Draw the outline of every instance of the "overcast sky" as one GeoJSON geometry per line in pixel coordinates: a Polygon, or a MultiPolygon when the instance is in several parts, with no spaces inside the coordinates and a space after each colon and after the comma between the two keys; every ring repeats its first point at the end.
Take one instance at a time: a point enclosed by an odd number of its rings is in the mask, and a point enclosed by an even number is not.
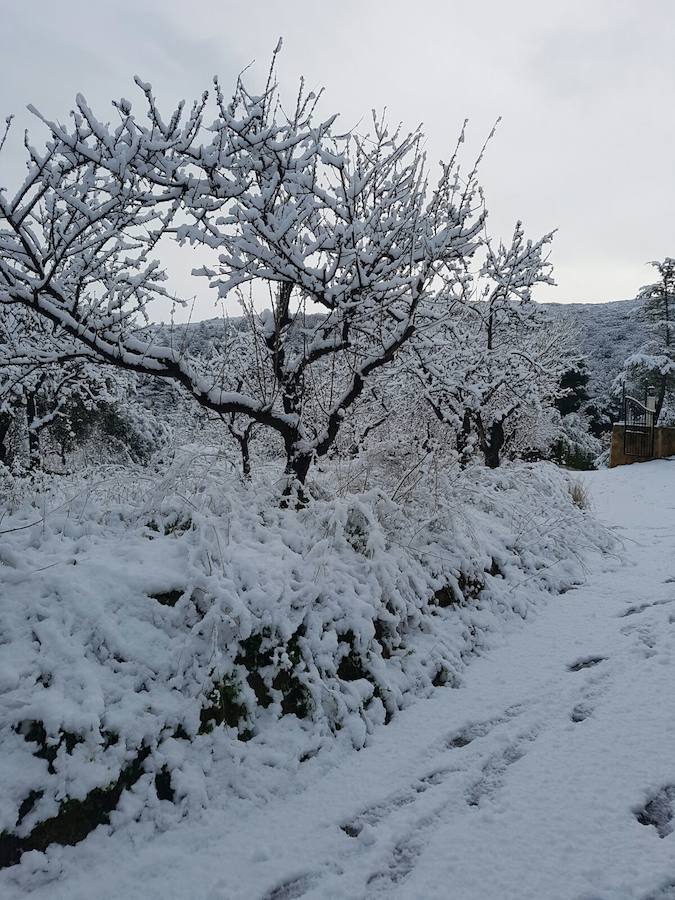
{"type": "MultiPolygon", "coordinates": [[[[110,98],[134,95],[133,74],[150,81],[166,107],[208,88],[212,74],[219,73],[226,86],[253,59],[252,79],[262,82],[279,35],[285,39],[279,67],[281,86],[291,95],[301,74],[312,87],[325,86],[325,112],[339,112],[345,127],[354,125],[373,108],[388,108],[391,118],[413,125],[423,121],[431,161],[448,155],[465,117],[470,118],[471,149],[482,141],[499,115],[503,121],[486,157],[480,179],[486,191],[492,234],[507,237],[519,217],[533,237],[558,227],[553,256],[558,287],[541,289],[538,300],[603,301],[631,297],[651,276],[646,261],[674,254],[675,4],[672,0],[560,0],[556,3],[527,0],[456,2],[452,0],[342,0],[332,3],[319,0],[194,0],[188,3],[166,0],[0,0],[0,116],[15,112],[22,127],[31,119],[24,109],[30,101],[51,117],[64,119],[77,91],[83,92],[102,119],[110,98]]],[[[198,293],[196,318],[214,316],[214,305],[204,281],[190,288],[198,293]]],[[[0,161],[0,184],[7,186],[15,174],[15,146],[0,161]]]]}

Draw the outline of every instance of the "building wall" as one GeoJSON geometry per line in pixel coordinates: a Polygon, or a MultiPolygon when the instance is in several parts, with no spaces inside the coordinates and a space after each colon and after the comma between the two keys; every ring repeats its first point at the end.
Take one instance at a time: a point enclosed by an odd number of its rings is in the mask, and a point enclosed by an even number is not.
{"type": "MultiPolygon", "coordinates": [[[[640,462],[647,460],[632,456],[624,456],[624,426],[616,424],[613,426],[609,467],[640,462]]],[[[666,458],[675,455],[675,427],[655,427],[654,432],[654,458],[666,458]]]]}

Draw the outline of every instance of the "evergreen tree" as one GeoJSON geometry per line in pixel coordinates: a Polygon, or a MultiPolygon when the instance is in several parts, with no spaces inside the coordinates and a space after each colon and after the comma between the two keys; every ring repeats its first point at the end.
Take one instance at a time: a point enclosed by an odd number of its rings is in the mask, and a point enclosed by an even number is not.
{"type": "Polygon", "coordinates": [[[624,383],[630,379],[637,382],[640,392],[645,391],[649,384],[656,389],[656,400],[655,421],[658,422],[669,398],[675,393],[675,258],[666,257],[663,261],[656,261],[651,263],[659,272],[659,280],[642,288],[638,296],[643,302],[641,313],[649,331],[649,338],[639,351],[628,358],[619,381],[624,383]]]}
{"type": "Polygon", "coordinates": [[[586,361],[579,358],[562,376],[560,383],[561,394],[555,401],[555,406],[563,416],[580,410],[589,398],[587,390],[589,379],[589,374],[586,361]]]}

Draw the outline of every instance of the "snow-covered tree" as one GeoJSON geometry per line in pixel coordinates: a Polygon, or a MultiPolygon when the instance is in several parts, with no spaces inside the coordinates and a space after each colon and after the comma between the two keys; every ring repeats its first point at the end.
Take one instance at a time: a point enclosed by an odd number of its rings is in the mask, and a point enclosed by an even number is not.
{"type": "Polygon", "coordinates": [[[326,454],[371,377],[390,364],[416,331],[424,308],[438,301],[439,284],[460,281],[478,242],[483,218],[477,204],[476,168],[459,180],[456,151],[430,190],[420,131],[391,131],[375,117],[372,134],[337,133],[334,117],[318,122],[315,95],[301,90],[292,113],[283,114],[272,72],[264,93],[255,96],[239,80],[232,101],[226,101],[216,80],[212,108],[206,93],[186,113],[182,104],[167,117],[161,115],[149,85],[139,82],[147,101],[147,121],[135,116],[128,100],[116,102],[117,124],[101,123],[80,95],[70,127],[43,118],[52,135],[43,151],[27,145],[28,172],[15,194],[0,193],[0,303],[22,305],[53,322],[101,362],[179,382],[200,403],[223,417],[236,416],[276,431],[283,442],[290,479],[303,482],[313,459],[326,454]],[[274,390],[246,390],[234,363],[206,376],[180,348],[156,345],[141,334],[149,301],[158,297],[170,299],[164,271],[154,257],[158,245],[170,235],[213,252],[215,262],[200,270],[223,297],[246,285],[270,293],[272,309],[255,320],[255,343],[274,390]],[[327,368],[333,375],[307,416],[307,391],[327,368]]]}
{"type": "Polygon", "coordinates": [[[162,441],[162,429],[148,414],[142,427],[139,422],[139,408],[134,399],[136,383],[133,375],[95,364],[88,350],[77,347],[75,342],[48,321],[22,306],[0,306],[0,463],[36,469],[44,465],[47,457],[56,453],[64,464],[66,454],[96,434],[116,443],[117,450],[126,447],[130,457],[137,460],[147,457],[162,441]]]}
{"type": "Polygon", "coordinates": [[[555,401],[555,405],[562,416],[579,412],[589,398],[587,387],[590,378],[587,361],[583,356],[579,355],[569,361],[569,367],[563,374],[560,381],[560,395],[555,401]]]}
{"type": "Polygon", "coordinates": [[[32,468],[39,466],[42,459],[40,447],[41,436],[58,418],[63,417],[68,406],[77,395],[86,403],[107,394],[107,385],[100,373],[89,367],[86,352],[80,352],[66,336],[60,343],[58,333],[51,323],[41,319],[25,308],[13,306],[0,307],[0,462],[11,465],[16,458],[32,468]]]}
{"type": "Polygon", "coordinates": [[[649,332],[649,338],[639,350],[627,358],[623,371],[618,377],[616,386],[619,391],[623,383],[637,381],[640,389],[645,391],[648,384],[656,389],[656,400],[655,421],[663,420],[664,416],[671,419],[675,390],[675,259],[668,257],[661,261],[654,261],[650,264],[655,267],[659,275],[658,281],[643,287],[637,297],[642,301],[641,314],[649,332]]]}
{"type": "Polygon", "coordinates": [[[477,448],[488,466],[498,467],[505,447],[527,409],[537,414],[552,404],[559,390],[560,379],[569,353],[569,337],[563,327],[548,321],[532,300],[531,293],[536,284],[553,282],[546,250],[554,235],[548,234],[536,242],[526,239],[522,225],[518,221],[509,246],[500,243],[495,250],[490,240],[486,240],[487,253],[473,297],[452,300],[452,313],[416,349],[418,364],[413,370],[438,419],[454,429],[459,456],[470,457],[477,448]]]}

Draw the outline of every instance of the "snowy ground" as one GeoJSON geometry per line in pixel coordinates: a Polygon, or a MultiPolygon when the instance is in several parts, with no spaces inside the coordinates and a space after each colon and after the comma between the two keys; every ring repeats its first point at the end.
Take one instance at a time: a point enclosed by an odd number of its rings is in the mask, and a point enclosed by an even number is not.
{"type": "MultiPolygon", "coordinates": [[[[309,762],[265,800],[224,797],[221,806],[149,838],[140,829],[107,836],[101,829],[75,848],[59,848],[61,876],[40,874],[40,856],[35,853],[32,898],[117,898],[221,900],[349,898],[456,898],[460,900],[651,900],[675,898],[675,832],[670,833],[668,799],[647,807],[660,826],[638,822],[639,811],[675,779],[675,459],[586,475],[596,514],[623,540],[622,559],[599,559],[584,585],[552,600],[536,616],[508,631],[501,645],[470,664],[460,688],[438,688],[431,699],[418,701],[377,732],[368,748],[309,762]]],[[[0,873],[0,894],[7,899],[26,896],[26,858],[19,887],[14,869],[0,873]]]]}

